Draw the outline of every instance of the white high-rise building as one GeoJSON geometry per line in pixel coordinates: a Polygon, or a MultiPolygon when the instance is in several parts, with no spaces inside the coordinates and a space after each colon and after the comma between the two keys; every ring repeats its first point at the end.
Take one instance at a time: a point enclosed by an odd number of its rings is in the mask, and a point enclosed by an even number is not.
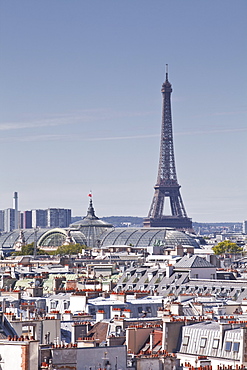
{"type": "Polygon", "coordinates": [[[43,210],[41,209],[36,209],[32,210],[32,227],[34,228],[36,227],[47,228],[62,227],[60,228],[68,227],[71,222],[71,209],[53,208],[43,210]]]}
{"type": "Polygon", "coordinates": [[[4,230],[5,232],[9,232],[15,229],[15,210],[11,208],[9,208],[4,210],[4,230]]]}
{"type": "Polygon", "coordinates": [[[246,234],[247,234],[247,220],[244,220],[243,223],[243,233],[246,234]]]}
{"type": "Polygon", "coordinates": [[[3,231],[4,231],[4,211],[2,210],[0,210],[0,232],[3,231]]]}
{"type": "Polygon", "coordinates": [[[38,227],[45,228],[47,227],[47,210],[37,209],[33,209],[32,212],[32,227],[34,228],[38,227]]]}

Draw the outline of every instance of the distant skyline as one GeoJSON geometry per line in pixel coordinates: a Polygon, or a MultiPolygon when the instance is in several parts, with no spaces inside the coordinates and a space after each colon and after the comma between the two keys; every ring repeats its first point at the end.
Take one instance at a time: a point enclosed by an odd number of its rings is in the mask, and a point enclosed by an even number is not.
{"type": "Polygon", "coordinates": [[[123,2],[95,0],[59,0],[36,2],[32,0],[10,0],[0,3],[0,71],[1,75],[0,94],[0,150],[1,162],[0,209],[12,207],[14,190],[19,193],[19,209],[71,208],[73,216],[85,216],[88,205],[88,192],[92,190],[96,216],[147,216],[153,195],[158,169],[162,106],[161,87],[165,77],[165,64],[169,64],[169,80],[173,87],[172,100],[173,128],[177,176],[187,214],[195,222],[241,222],[247,219],[247,173],[246,169],[247,151],[247,65],[246,26],[247,4],[246,0],[220,0],[216,1],[178,0],[174,2],[167,0],[127,0],[123,2]]]}

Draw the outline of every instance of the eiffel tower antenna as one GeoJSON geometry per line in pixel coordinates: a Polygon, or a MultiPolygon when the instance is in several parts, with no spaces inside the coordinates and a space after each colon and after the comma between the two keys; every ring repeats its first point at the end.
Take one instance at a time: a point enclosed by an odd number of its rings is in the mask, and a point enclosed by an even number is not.
{"type": "Polygon", "coordinates": [[[168,81],[168,64],[166,64],[166,81],[168,81]]]}
{"type": "Polygon", "coordinates": [[[180,185],[178,184],[176,172],[173,139],[172,124],[171,101],[172,86],[168,79],[168,64],[166,64],[166,78],[161,90],[163,98],[162,105],[162,122],[161,131],[160,152],[157,182],[154,188],[155,191],[148,216],[144,221],[144,227],[172,227],[178,229],[183,229],[192,230],[192,220],[188,218],[185,209],[180,192],[180,185]],[[164,215],[166,197],[169,201],[170,209],[170,215],[164,215]]]}

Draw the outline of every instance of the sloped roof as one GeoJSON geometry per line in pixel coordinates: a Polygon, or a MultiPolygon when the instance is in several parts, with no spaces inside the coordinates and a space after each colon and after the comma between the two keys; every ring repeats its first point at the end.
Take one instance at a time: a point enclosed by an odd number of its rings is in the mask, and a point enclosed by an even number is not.
{"type": "Polygon", "coordinates": [[[194,255],[190,257],[185,256],[178,262],[173,266],[176,268],[209,268],[216,267],[213,265],[205,259],[201,257],[194,255]]]}
{"type": "Polygon", "coordinates": [[[0,318],[0,339],[6,339],[8,335],[14,336],[18,334],[15,331],[15,330],[7,318],[3,313],[1,313],[0,318]]]}
{"type": "Polygon", "coordinates": [[[154,330],[152,334],[153,334],[153,339],[150,338],[150,332],[144,344],[140,349],[138,353],[140,354],[144,352],[149,351],[151,350],[151,345],[150,341],[151,339],[153,343],[152,344],[152,352],[157,353],[162,349],[162,331],[160,330],[154,330]]]}
{"type": "Polygon", "coordinates": [[[220,326],[219,322],[209,321],[205,322],[205,321],[197,323],[196,323],[189,325],[190,329],[200,329],[207,330],[205,329],[211,330],[215,330],[219,331],[220,330],[220,326]]]}
{"type": "Polygon", "coordinates": [[[88,331],[87,337],[93,337],[101,342],[106,341],[108,331],[109,323],[107,322],[97,322],[89,332],[88,331]]]}

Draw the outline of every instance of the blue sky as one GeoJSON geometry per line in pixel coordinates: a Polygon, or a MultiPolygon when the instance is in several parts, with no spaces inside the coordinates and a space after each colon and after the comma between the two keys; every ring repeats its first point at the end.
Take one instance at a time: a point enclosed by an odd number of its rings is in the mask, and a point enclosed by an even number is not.
{"type": "Polygon", "coordinates": [[[189,217],[198,222],[242,221],[247,218],[247,172],[246,168],[247,148],[247,71],[247,21],[247,0],[219,0],[215,1],[181,0],[127,0],[123,1],[111,0],[9,0],[0,2],[0,102],[0,148],[1,162],[0,209],[11,207],[13,192],[19,191],[19,209],[58,207],[71,208],[74,215],[85,215],[88,204],[88,192],[92,189],[97,216],[123,215],[146,216],[149,210],[157,177],[161,119],[161,86],[164,80],[165,64],[169,63],[169,79],[173,86],[172,102],[174,141],[177,174],[185,207],[189,217]]]}

